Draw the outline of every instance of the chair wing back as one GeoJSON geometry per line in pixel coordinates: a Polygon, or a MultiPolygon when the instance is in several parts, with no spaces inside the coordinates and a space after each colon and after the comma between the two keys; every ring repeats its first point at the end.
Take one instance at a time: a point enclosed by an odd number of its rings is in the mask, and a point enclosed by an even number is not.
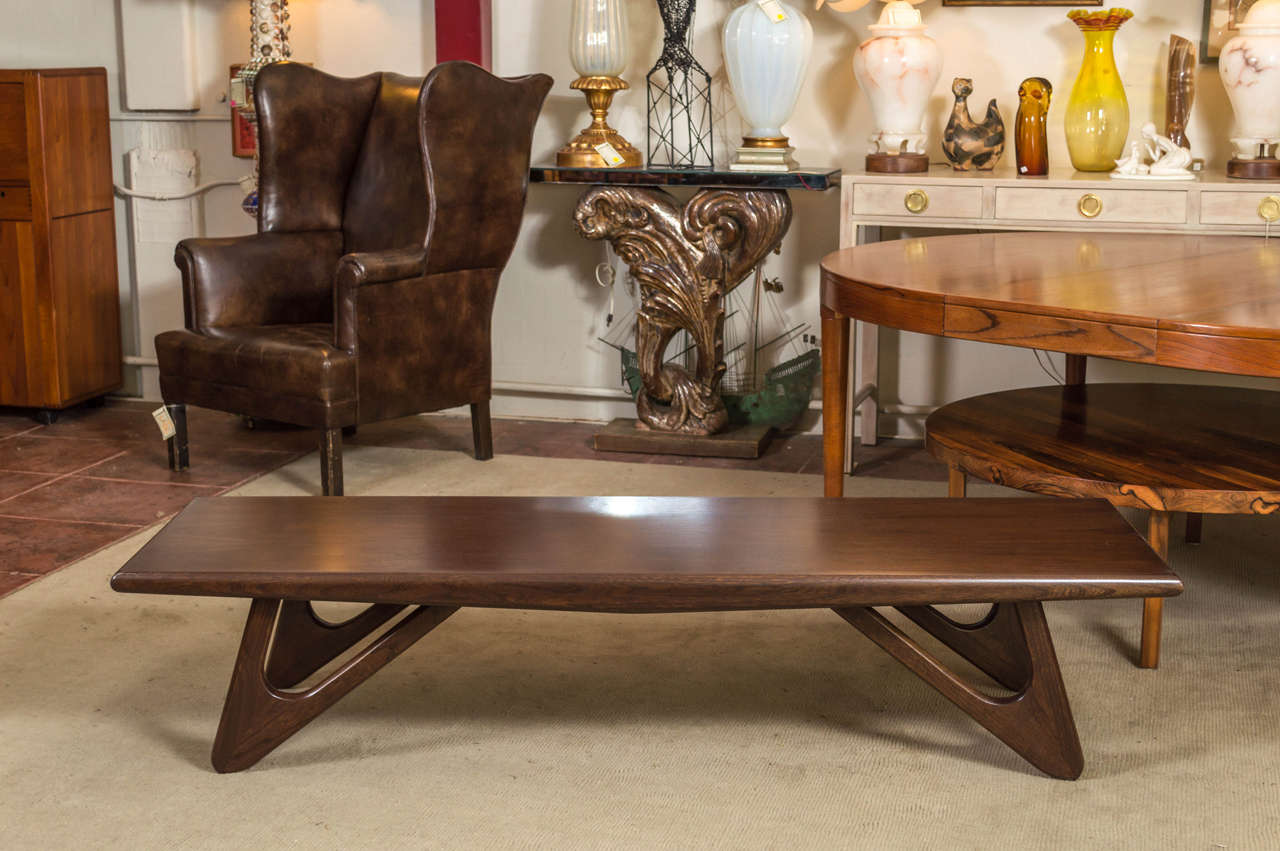
{"type": "Polygon", "coordinates": [[[255,86],[255,103],[259,118],[260,179],[259,196],[259,231],[342,231],[348,188],[361,151],[380,82],[379,73],[352,79],[336,77],[295,62],[270,64],[259,73],[255,86]]]}
{"type": "Polygon", "coordinates": [[[398,250],[421,247],[425,241],[427,218],[427,193],[423,170],[419,135],[418,106],[423,79],[383,72],[363,141],[346,194],[344,221],[344,253],[398,250]]]}
{"type": "Polygon", "coordinates": [[[509,258],[519,231],[525,203],[533,129],[544,99],[552,84],[550,76],[539,74],[509,79],[500,78],[471,63],[454,61],[439,64],[427,77],[420,95],[421,137],[430,213],[426,241],[426,270],[428,274],[469,269],[502,269],[509,258]]]}

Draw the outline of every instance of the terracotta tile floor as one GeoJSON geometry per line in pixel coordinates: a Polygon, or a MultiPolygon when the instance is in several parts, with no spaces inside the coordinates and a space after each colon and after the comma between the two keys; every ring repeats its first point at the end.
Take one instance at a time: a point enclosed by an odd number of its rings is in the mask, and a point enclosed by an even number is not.
{"type": "MultiPolygon", "coordinates": [[[[262,423],[249,430],[238,416],[194,408],[187,411],[194,469],[177,474],[168,470],[166,448],[149,413],[156,405],[131,400],[110,400],[103,406],[65,410],[53,426],[39,426],[22,411],[0,408],[0,597],[176,512],[194,498],[221,494],[314,450],[315,432],[278,424],[262,423]]],[[[821,439],[818,435],[786,434],[776,437],[763,457],[754,461],[620,453],[597,453],[590,445],[600,423],[494,420],[495,453],[504,454],[802,473],[821,473],[821,439]]],[[[472,452],[469,417],[435,415],[408,418],[362,427],[348,443],[465,452],[472,452]]],[[[859,475],[945,482],[946,470],[912,441],[887,441],[874,448],[858,448],[859,475]]]]}

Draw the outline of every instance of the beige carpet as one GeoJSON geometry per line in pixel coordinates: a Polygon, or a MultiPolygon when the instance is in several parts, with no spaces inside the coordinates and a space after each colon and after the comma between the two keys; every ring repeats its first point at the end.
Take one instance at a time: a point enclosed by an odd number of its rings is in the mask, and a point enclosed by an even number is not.
{"type": "MultiPolygon", "coordinates": [[[[1175,544],[1173,557],[1189,593],[1168,606],[1164,669],[1146,673],[1131,666],[1139,603],[1132,601],[1056,604],[1048,608],[1087,760],[1084,776],[1074,783],[1046,779],[830,612],[623,616],[471,610],[463,611],[255,767],[237,775],[214,775],[207,760],[247,604],[241,601],[116,595],[107,578],[150,534],[140,534],[0,601],[0,838],[4,848],[517,848],[878,848],[1271,848],[1280,847],[1280,577],[1275,568],[1280,532],[1277,519],[1215,519],[1206,523],[1206,543],[1197,549],[1175,544]]],[[[484,465],[457,454],[357,447],[346,463],[350,493],[625,494],[814,494],[818,477],[504,456],[484,465]]],[[[314,456],[245,487],[243,493],[307,493],[315,476],[314,456]]],[[[936,493],[940,486],[854,479],[855,494],[936,493]]]]}

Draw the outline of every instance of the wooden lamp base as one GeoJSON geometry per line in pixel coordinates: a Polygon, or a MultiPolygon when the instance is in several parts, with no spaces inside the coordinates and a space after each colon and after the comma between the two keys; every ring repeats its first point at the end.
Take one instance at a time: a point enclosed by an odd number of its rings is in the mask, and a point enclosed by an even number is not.
{"type": "Polygon", "coordinates": [[[1234,158],[1227,163],[1227,174],[1229,178],[1273,181],[1280,180],[1280,159],[1272,157],[1267,157],[1247,160],[1234,158]]]}
{"type": "Polygon", "coordinates": [[[879,153],[867,154],[865,169],[867,173],[882,174],[909,174],[924,173],[929,170],[929,160],[927,155],[915,153],[901,153],[897,154],[879,153]]]}

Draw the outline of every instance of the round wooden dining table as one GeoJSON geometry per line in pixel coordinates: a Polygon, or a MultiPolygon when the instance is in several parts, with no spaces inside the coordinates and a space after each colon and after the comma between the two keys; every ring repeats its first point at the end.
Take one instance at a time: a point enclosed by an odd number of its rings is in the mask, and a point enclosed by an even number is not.
{"type": "MultiPolygon", "coordinates": [[[[1231,396],[1232,412],[1214,412],[1208,387],[1139,385],[1120,393],[1082,393],[1088,356],[1237,375],[1280,377],[1280,241],[1244,237],[1010,232],[906,239],[847,248],[827,256],[822,263],[822,318],[824,473],[826,496],[842,497],[850,395],[849,361],[851,320],[933,335],[1065,353],[1067,390],[1010,391],[946,406],[930,419],[929,450],[951,465],[951,496],[963,496],[965,475],[1051,495],[1110,498],[1114,505],[1149,508],[1151,545],[1165,558],[1170,511],[1188,511],[1188,538],[1198,538],[1199,512],[1267,514],[1280,508],[1280,393],[1242,390],[1231,396]],[[1151,396],[1151,416],[1119,411],[1144,394],[1151,396]],[[1159,416],[1161,406],[1179,415],[1159,416]]],[[[1161,601],[1149,600],[1144,611],[1140,665],[1157,666],[1161,601]]]]}

